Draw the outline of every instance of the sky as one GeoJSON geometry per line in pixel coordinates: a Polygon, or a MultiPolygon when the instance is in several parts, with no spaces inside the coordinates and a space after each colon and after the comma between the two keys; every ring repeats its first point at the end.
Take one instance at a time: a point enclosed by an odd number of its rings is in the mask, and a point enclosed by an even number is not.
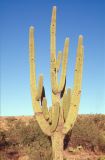
{"type": "Polygon", "coordinates": [[[46,96],[48,101],[48,105],[51,106],[51,95],[50,72],[50,28],[52,9],[53,5],[57,7],[57,50],[63,50],[64,43],[65,37],[70,37],[70,42],[68,62],[67,73],[67,86],[72,88],[73,84],[74,68],[75,64],[76,52],[77,44],[79,35],[82,34],[84,38],[84,60],[83,73],[82,90],[80,106],[79,113],[82,114],[105,114],[105,18],[104,14],[105,10],[105,0],[39,0],[1,0],[0,3],[0,92],[0,105],[1,103],[0,112],[1,117],[2,116],[33,115],[34,113],[32,107],[30,89],[29,66],[29,27],[34,25],[35,29],[35,38],[36,60],[36,67],[37,81],[40,73],[44,74],[44,84],[46,92],[46,96]]]}

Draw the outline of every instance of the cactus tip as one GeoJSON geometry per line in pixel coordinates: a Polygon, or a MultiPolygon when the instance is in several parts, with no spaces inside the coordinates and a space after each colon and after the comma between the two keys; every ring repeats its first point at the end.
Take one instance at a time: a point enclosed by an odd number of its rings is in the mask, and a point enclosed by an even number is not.
{"type": "Polygon", "coordinates": [[[34,26],[30,26],[30,30],[34,30],[34,26]]]}
{"type": "Polygon", "coordinates": [[[78,39],[79,41],[79,45],[82,45],[83,43],[83,36],[81,35],[80,34],[78,39]]]}
{"type": "Polygon", "coordinates": [[[79,35],[79,39],[83,40],[83,36],[81,35],[79,35]]]}
{"type": "Polygon", "coordinates": [[[70,41],[69,37],[66,37],[66,41],[70,42],[68,41],[70,41]]]}
{"type": "Polygon", "coordinates": [[[53,9],[56,10],[56,6],[53,6],[53,9]]]}
{"type": "Polygon", "coordinates": [[[43,81],[43,74],[40,74],[39,79],[42,79],[43,81]]]}

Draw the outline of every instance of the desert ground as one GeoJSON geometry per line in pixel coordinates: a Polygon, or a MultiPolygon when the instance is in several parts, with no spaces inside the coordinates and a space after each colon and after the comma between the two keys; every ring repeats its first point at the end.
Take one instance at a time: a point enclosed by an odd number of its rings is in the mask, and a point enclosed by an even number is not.
{"type": "MultiPolygon", "coordinates": [[[[35,116],[20,116],[16,117],[16,116],[5,117],[1,116],[0,119],[0,160],[52,160],[52,154],[51,141],[50,137],[47,136],[43,134],[35,118],[35,116]]],[[[99,114],[95,114],[97,115],[79,115],[75,124],[72,130],[72,132],[68,133],[64,141],[64,160],[105,160],[105,115],[99,114]]]]}

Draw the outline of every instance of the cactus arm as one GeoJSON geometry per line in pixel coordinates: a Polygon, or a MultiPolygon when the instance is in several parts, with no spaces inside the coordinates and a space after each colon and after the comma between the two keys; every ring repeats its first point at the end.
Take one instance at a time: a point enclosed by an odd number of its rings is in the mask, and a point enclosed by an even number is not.
{"type": "Polygon", "coordinates": [[[83,38],[81,34],[79,37],[77,50],[76,63],[74,77],[74,90],[80,92],[81,92],[82,77],[82,73],[83,63],[83,47],[82,42],[83,44],[83,38]]]}
{"type": "Polygon", "coordinates": [[[52,107],[49,107],[49,122],[51,125],[52,121],[52,107]]]}
{"type": "Polygon", "coordinates": [[[36,91],[36,69],[35,62],[34,47],[34,27],[31,26],[29,30],[29,52],[30,56],[29,54],[30,66],[30,78],[31,92],[32,96],[34,96],[35,98],[36,93],[35,95],[36,91]]]}
{"type": "Polygon", "coordinates": [[[56,66],[57,72],[59,71],[61,62],[62,56],[62,52],[60,50],[58,53],[58,57],[56,62],[56,66]]]}
{"type": "MultiPolygon", "coordinates": [[[[51,71],[51,81],[52,91],[54,94],[58,93],[58,85],[57,76],[57,72],[53,71],[51,71]]],[[[55,69],[56,69],[56,68],[55,67],[55,69]]]]}
{"type": "Polygon", "coordinates": [[[60,106],[59,102],[56,102],[55,105],[52,106],[52,119],[51,132],[54,132],[55,131],[59,120],[60,106]]]}
{"type": "Polygon", "coordinates": [[[58,94],[57,93],[62,91],[65,83],[66,72],[68,55],[69,42],[69,38],[66,38],[64,47],[63,56],[62,65],[62,69],[60,81],[60,83],[58,86],[58,80],[57,73],[59,70],[61,58],[61,53],[58,54],[58,60],[56,60],[56,7],[53,7],[52,18],[51,26],[50,30],[51,40],[51,45],[50,49],[51,55],[51,70],[50,68],[51,72],[50,70],[51,74],[51,82],[52,90],[54,94],[58,94]]]}
{"type": "Polygon", "coordinates": [[[63,54],[62,67],[61,75],[59,87],[59,92],[62,91],[65,83],[65,81],[67,66],[68,55],[69,45],[69,38],[66,38],[64,48],[63,54]]]}
{"type": "Polygon", "coordinates": [[[45,120],[42,110],[38,101],[35,101],[34,105],[36,113],[36,115],[35,113],[36,119],[39,125],[42,130],[46,135],[51,136],[50,127],[50,126],[46,120],[45,120]],[[37,106],[37,107],[36,108],[36,106],[37,106]]]}
{"type": "Polygon", "coordinates": [[[31,89],[32,99],[36,98],[34,99],[39,100],[41,97],[43,85],[43,77],[44,76],[40,75],[39,80],[38,88],[37,90],[36,81],[36,68],[35,61],[34,46],[34,27],[31,26],[30,28],[29,35],[29,49],[30,57],[29,55],[30,59],[30,79],[31,89]]]}
{"type": "MultiPolygon", "coordinates": [[[[72,97],[71,93],[71,89],[69,88],[68,88],[67,93],[67,114],[68,114],[71,102],[71,95],[72,97]]],[[[67,117],[67,116],[66,115],[66,117],[67,117]]]]}
{"type": "Polygon", "coordinates": [[[64,122],[66,119],[69,111],[71,99],[71,92],[70,87],[67,91],[67,93],[64,93],[63,99],[62,102],[63,113],[64,117],[64,122]]]}
{"type": "Polygon", "coordinates": [[[51,67],[50,65],[51,80],[52,91],[55,93],[59,92],[58,91],[58,82],[57,77],[56,62],[56,7],[53,7],[52,16],[52,18],[50,30],[50,46],[51,60],[51,65],[50,63],[51,67]]]}
{"type": "Polygon", "coordinates": [[[51,24],[50,31],[50,35],[51,41],[50,45],[51,55],[51,61],[52,59],[55,63],[56,59],[56,7],[55,6],[53,7],[52,16],[51,24]]]}
{"type": "Polygon", "coordinates": [[[39,107],[35,106],[35,98],[37,94],[36,81],[36,69],[35,62],[34,47],[34,27],[31,26],[29,32],[29,53],[30,67],[30,84],[31,88],[32,102],[33,109],[37,112],[37,111],[40,112],[40,111],[39,107]]]}
{"type": "Polygon", "coordinates": [[[63,132],[66,133],[71,129],[72,129],[73,126],[76,119],[79,107],[80,98],[81,90],[82,76],[83,60],[83,53],[82,38],[83,40],[82,36],[79,36],[78,45],[77,51],[76,64],[75,68],[74,81],[74,86],[73,88],[70,107],[66,121],[64,125],[63,132]]]}
{"type": "Polygon", "coordinates": [[[62,99],[62,103],[63,115],[65,121],[67,110],[67,94],[65,92],[62,99]]]}
{"type": "Polygon", "coordinates": [[[41,98],[43,87],[43,76],[41,75],[40,74],[39,78],[37,91],[36,100],[40,100],[41,98]]]}
{"type": "Polygon", "coordinates": [[[63,109],[61,105],[60,107],[60,112],[59,119],[58,126],[56,130],[57,131],[58,130],[59,131],[60,130],[61,132],[64,124],[64,120],[63,109]]]}
{"type": "Polygon", "coordinates": [[[52,91],[52,105],[54,105],[57,101],[57,97],[52,91]]]}
{"type": "Polygon", "coordinates": [[[46,98],[43,98],[42,105],[42,111],[45,119],[48,120],[49,118],[49,114],[47,106],[47,102],[46,98]]]}

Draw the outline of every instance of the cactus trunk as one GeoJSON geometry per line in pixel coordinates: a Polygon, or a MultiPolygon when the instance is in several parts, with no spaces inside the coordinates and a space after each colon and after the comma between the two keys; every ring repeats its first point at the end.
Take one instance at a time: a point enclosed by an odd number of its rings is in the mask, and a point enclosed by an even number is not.
{"type": "Polygon", "coordinates": [[[60,132],[54,132],[53,136],[51,137],[52,141],[52,148],[53,160],[63,160],[63,147],[64,135],[60,132]]]}

